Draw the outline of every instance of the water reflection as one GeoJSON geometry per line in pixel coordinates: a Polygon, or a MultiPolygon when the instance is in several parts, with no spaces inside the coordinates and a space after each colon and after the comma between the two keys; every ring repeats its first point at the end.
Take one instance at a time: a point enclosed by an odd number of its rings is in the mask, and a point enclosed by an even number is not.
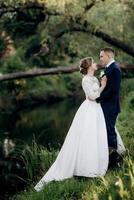
{"type": "Polygon", "coordinates": [[[0,138],[4,140],[5,140],[5,146],[10,145],[13,149],[12,139],[16,140],[17,145],[21,140],[25,143],[31,144],[31,143],[34,137],[36,141],[36,142],[43,145],[47,147],[51,146],[55,148],[59,148],[59,147],[63,142],[76,111],[82,101],[81,99],[70,99],[51,105],[42,105],[31,109],[27,109],[17,112],[9,113],[5,113],[0,115],[0,133],[1,131],[0,138]],[[6,140],[7,136],[4,132],[8,132],[8,140],[6,140]]]}

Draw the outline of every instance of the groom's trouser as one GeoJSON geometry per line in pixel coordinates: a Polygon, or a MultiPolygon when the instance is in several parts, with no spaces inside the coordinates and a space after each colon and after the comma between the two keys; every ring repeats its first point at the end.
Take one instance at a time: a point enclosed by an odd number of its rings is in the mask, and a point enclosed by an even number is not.
{"type": "Polygon", "coordinates": [[[117,135],[115,131],[115,125],[117,117],[117,114],[107,113],[109,112],[104,111],[104,115],[106,124],[107,132],[108,142],[108,146],[113,148],[116,149],[117,149],[117,135]]]}

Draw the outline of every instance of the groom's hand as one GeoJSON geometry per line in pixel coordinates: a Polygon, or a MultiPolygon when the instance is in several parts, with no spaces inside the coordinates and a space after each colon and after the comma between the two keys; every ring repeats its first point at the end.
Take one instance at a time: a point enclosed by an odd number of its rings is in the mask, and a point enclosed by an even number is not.
{"type": "Polygon", "coordinates": [[[106,75],[102,77],[101,80],[101,87],[104,89],[105,88],[107,83],[107,79],[106,75]]]}

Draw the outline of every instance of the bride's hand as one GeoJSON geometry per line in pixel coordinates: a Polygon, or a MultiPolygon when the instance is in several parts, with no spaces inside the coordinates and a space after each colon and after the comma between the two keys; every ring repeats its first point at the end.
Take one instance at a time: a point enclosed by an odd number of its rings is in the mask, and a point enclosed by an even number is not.
{"type": "Polygon", "coordinates": [[[104,89],[106,87],[107,81],[107,77],[105,76],[104,75],[101,79],[101,85],[104,89]]]}

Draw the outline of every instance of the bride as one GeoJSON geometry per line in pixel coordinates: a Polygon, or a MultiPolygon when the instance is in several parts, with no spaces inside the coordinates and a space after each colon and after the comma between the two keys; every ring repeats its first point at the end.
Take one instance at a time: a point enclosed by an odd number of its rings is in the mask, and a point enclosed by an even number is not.
{"type": "Polygon", "coordinates": [[[34,188],[37,192],[38,191],[42,190],[44,185],[52,181],[59,181],[76,176],[91,177],[95,177],[104,176],[107,170],[108,166],[108,147],[106,127],[103,112],[101,108],[100,104],[96,103],[95,99],[100,96],[100,92],[101,93],[105,87],[107,81],[105,76],[101,82],[101,87],[99,86],[99,82],[95,76],[94,77],[94,73],[97,69],[97,65],[94,62],[92,58],[88,57],[81,60],[80,65],[80,71],[84,76],[82,80],[82,87],[85,93],[86,99],[81,105],[76,113],[69,130],[66,137],[63,145],[55,161],[48,171],[36,185],[34,188]],[[91,99],[89,101],[88,97],[91,99]]]}

